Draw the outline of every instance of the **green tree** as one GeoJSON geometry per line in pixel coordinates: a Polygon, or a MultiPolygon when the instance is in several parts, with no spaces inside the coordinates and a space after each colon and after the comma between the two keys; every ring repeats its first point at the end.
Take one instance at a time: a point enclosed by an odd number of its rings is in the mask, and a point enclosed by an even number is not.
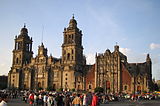
{"type": "Polygon", "coordinates": [[[43,90],[43,88],[42,87],[38,87],[38,90],[43,90]]]}
{"type": "Polygon", "coordinates": [[[104,91],[105,90],[101,87],[96,87],[94,90],[95,93],[103,93],[104,91]]]}
{"type": "Polygon", "coordinates": [[[75,92],[75,88],[74,88],[70,91],[75,92]]]}
{"type": "Polygon", "coordinates": [[[54,90],[52,86],[48,86],[47,89],[47,91],[55,91],[55,88],[54,90]]]}
{"type": "Polygon", "coordinates": [[[58,92],[62,92],[63,90],[63,88],[61,88],[57,89],[58,92]]]}

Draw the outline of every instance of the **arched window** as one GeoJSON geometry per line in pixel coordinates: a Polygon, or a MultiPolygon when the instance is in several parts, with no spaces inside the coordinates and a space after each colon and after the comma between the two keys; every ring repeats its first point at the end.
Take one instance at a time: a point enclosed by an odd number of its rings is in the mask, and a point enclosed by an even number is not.
{"type": "Polygon", "coordinates": [[[16,59],[16,64],[18,64],[18,60],[19,61],[17,57],[16,59]]]}
{"type": "Polygon", "coordinates": [[[72,39],[73,41],[73,36],[74,36],[72,33],[72,39]]]}
{"type": "Polygon", "coordinates": [[[66,50],[63,50],[63,54],[65,55],[66,54],[66,50]]]}
{"type": "Polygon", "coordinates": [[[70,53],[67,54],[67,59],[70,60],[70,53]]]}
{"type": "Polygon", "coordinates": [[[38,87],[40,88],[41,87],[41,83],[39,81],[38,83],[38,87]]]}
{"type": "Polygon", "coordinates": [[[56,90],[56,84],[53,84],[53,90],[56,90]]]}
{"type": "Polygon", "coordinates": [[[74,54],[74,50],[72,48],[72,54],[74,54]]]}
{"type": "Polygon", "coordinates": [[[127,85],[125,85],[124,88],[124,90],[127,90],[127,85]]]}

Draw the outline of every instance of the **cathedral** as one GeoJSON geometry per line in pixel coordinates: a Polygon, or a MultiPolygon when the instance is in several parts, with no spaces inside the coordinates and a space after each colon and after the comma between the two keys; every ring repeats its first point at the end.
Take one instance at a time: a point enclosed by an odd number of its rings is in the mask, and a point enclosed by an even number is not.
{"type": "Polygon", "coordinates": [[[47,90],[48,88],[52,88],[52,90],[62,89],[65,90],[73,90],[73,89],[77,91],[82,90],[91,91],[93,92],[96,87],[102,87],[106,93],[134,93],[138,92],[140,93],[145,91],[148,92],[152,90],[152,63],[149,54],[147,55],[146,62],[142,63],[127,63],[127,57],[119,51],[119,46],[115,45],[113,53],[108,49],[103,53],[96,54],[95,59],[95,64],[91,65],[86,65],[86,58],[83,53],[82,38],[82,32],[77,26],[77,22],[73,17],[70,19],[68,28],[64,28],[63,37],[63,42],[61,46],[62,48],[62,54],[61,58],[56,58],[52,56],[48,56],[47,49],[42,42],[38,48],[38,53],[34,58],[32,48],[33,39],[28,35],[28,30],[25,25],[21,30],[19,35],[15,37],[15,46],[12,52],[13,53],[12,66],[8,74],[8,88],[12,89],[27,90],[34,90],[43,89],[47,90]]]}
{"type": "Polygon", "coordinates": [[[13,52],[13,60],[11,70],[9,71],[8,78],[8,87],[11,88],[22,89],[35,90],[40,88],[42,89],[46,89],[49,87],[53,89],[60,89],[62,88],[68,90],[74,89],[79,90],[83,90],[84,88],[84,68],[86,64],[86,59],[84,55],[83,56],[82,36],[82,32],[77,26],[77,22],[74,18],[74,15],[68,24],[70,25],[66,28],[64,28],[63,36],[62,53],[62,58],[56,58],[47,55],[47,47],[46,49],[43,43],[38,47],[38,55],[35,57],[33,57],[32,44],[33,40],[32,39],[28,34],[28,30],[25,25],[21,30],[19,35],[15,37],[15,46],[13,52]]]}

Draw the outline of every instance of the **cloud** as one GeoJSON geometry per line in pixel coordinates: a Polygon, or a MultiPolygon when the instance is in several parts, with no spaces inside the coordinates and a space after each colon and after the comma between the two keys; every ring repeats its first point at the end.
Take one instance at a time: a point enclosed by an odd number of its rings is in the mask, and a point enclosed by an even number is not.
{"type": "Polygon", "coordinates": [[[87,64],[94,64],[95,62],[95,54],[87,54],[86,56],[87,64]]]}
{"type": "Polygon", "coordinates": [[[3,64],[0,64],[1,67],[4,67],[6,65],[2,63],[3,64]]]}
{"type": "Polygon", "coordinates": [[[127,48],[122,48],[118,49],[121,50],[119,51],[126,55],[128,55],[131,51],[131,49],[127,48]]]}
{"type": "Polygon", "coordinates": [[[151,50],[158,49],[160,48],[160,44],[151,43],[150,46],[149,46],[151,50]]]}

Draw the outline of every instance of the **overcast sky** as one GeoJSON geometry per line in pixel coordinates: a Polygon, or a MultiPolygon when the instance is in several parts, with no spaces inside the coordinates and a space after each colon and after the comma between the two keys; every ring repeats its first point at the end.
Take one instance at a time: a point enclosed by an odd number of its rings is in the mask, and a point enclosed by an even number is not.
{"type": "Polygon", "coordinates": [[[14,47],[14,41],[15,35],[19,35],[21,29],[25,22],[29,32],[29,36],[33,37],[33,46],[34,56],[37,55],[38,45],[40,45],[42,40],[42,30],[43,32],[43,40],[44,44],[48,49],[48,55],[52,54],[52,56],[59,58],[61,55],[61,47],[63,39],[63,31],[65,27],[68,27],[69,20],[72,18],[72,14],[74,14],[78,24],[79,29],[81,29],[83,33],[83,40],[84,54],[86,55],[88,64],[93,64],[95,59],[95,53],[104,53],[107,48],[113,51],[114,46],[117,42],[120,47],[121,52],[128,56],[128,62],[144,62],[146,59],[146,54],[149,53],[151,57],[153,65],[153,76],[156,80],[160,80],[160,19],[160,0],[0,0],[0,65],[0,75],[7,75],[12,65],[12,51],[14,47]]]}

